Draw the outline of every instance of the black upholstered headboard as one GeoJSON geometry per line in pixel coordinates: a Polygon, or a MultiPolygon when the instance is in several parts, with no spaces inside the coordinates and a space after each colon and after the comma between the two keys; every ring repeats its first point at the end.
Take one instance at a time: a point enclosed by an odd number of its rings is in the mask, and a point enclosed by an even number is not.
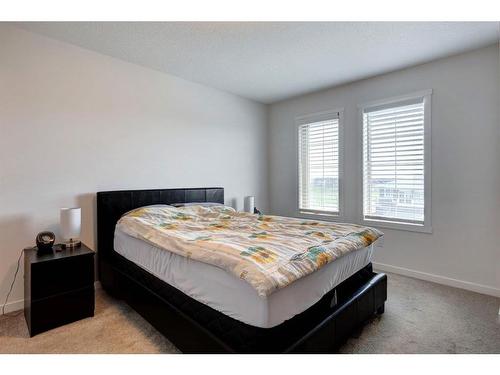
{"type": "Polygon", "coordinates": [[[113,253],[114,235],[115,226],[117,222],[123,214],[135,208],[156,204],[168,204],[194,202],[209,202],[224,203],[224,188],[188,188],[186,189],[166,189],[144,190],[109,191],[97,193],[97,244],[99,263],[103,260],[107,259],[113,253]]]}

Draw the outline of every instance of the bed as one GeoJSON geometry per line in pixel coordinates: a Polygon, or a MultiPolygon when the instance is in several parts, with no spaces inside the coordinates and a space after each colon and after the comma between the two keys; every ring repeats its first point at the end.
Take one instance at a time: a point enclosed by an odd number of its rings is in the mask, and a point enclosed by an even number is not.
{"type": "Polygon", "coordinates": [[[383,313],[387,287],[386,275],[372,272],[371,261],[373,245],[358,249],[326,265],[320,269],[263,298],[246,282],[217,267],[162,250],[152,244],[130,236],[116,225],[122,215],[136,208],[152,205],[194,202],[207,202],[224,203],[224,188],[196,188],[192,189],[174,189],[97,192],[98,244],[98,262],[99,278],[104,289],[118,298],[122,298],[184,353],[277,353],[298,352],[331,353],[364,322],[377,314],[383,313]]]}

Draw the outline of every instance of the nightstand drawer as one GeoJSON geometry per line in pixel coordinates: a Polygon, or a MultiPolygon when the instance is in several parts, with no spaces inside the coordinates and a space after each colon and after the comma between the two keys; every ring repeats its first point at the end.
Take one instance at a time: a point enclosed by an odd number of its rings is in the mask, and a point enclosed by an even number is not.
{"type": "Polygon", "coordinates": [[[34,301],[85,287],[93,286],[94,280],[94,259],[93,254],[82,256],[64,258],[49,262],[44,262],[32,264],[31,275],[31,299],[34,301]]]}
{"type": "Polygon", "coordinates": [[[94,287],[93,286],[86,288],[31,302],[30,311],[31,320],[28,324],[31,336],[62,325],[76,321],[80,319],[93,316],[95,307],[94,296],[94,287]]]}

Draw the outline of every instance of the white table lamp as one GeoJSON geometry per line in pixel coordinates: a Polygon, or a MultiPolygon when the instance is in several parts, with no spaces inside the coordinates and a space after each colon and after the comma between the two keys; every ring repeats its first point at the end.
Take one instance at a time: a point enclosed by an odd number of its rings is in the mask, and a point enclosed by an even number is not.
{"type": "Polygon", "coordinates": [[[78,247],[81,243],[79,239],[81,232],[81,208],[60,208],[60,218],[61,234],[63,239],[63,243],[64,247],[71,248],[78,247]]]}
{"type": "Polygon", "coordinates": [[[255,201],[255,197],[253,196],[246,196],[244,200],[244,211],[248,213],[254,213],[255,201]]]}

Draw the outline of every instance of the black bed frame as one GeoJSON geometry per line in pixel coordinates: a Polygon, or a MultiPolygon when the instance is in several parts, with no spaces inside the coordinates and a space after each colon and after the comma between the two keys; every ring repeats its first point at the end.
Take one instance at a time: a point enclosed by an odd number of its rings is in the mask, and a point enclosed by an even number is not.
{"type": "Polygon", "coordinates": [[[146,205],[194,202],[211,202],[224,203],[224,188],[192,188],[186,189],[137,190],[97,192],[98,243],[98,262],[99,278],[103,288],[112,295],[125,301],[164,335],[181,351],[187,353],[329,353],[334,352],[353,332],[374,315],[383,313],[387,292],[387,279],[385,274],[374,273],[370,264],[340,284],[307,310],[278,326],[267,329],[251,326],[227,316],[197,301],[139,267],[114,251],[114,232],[116,223],[123,214],[132,209],[146,205]]]}

